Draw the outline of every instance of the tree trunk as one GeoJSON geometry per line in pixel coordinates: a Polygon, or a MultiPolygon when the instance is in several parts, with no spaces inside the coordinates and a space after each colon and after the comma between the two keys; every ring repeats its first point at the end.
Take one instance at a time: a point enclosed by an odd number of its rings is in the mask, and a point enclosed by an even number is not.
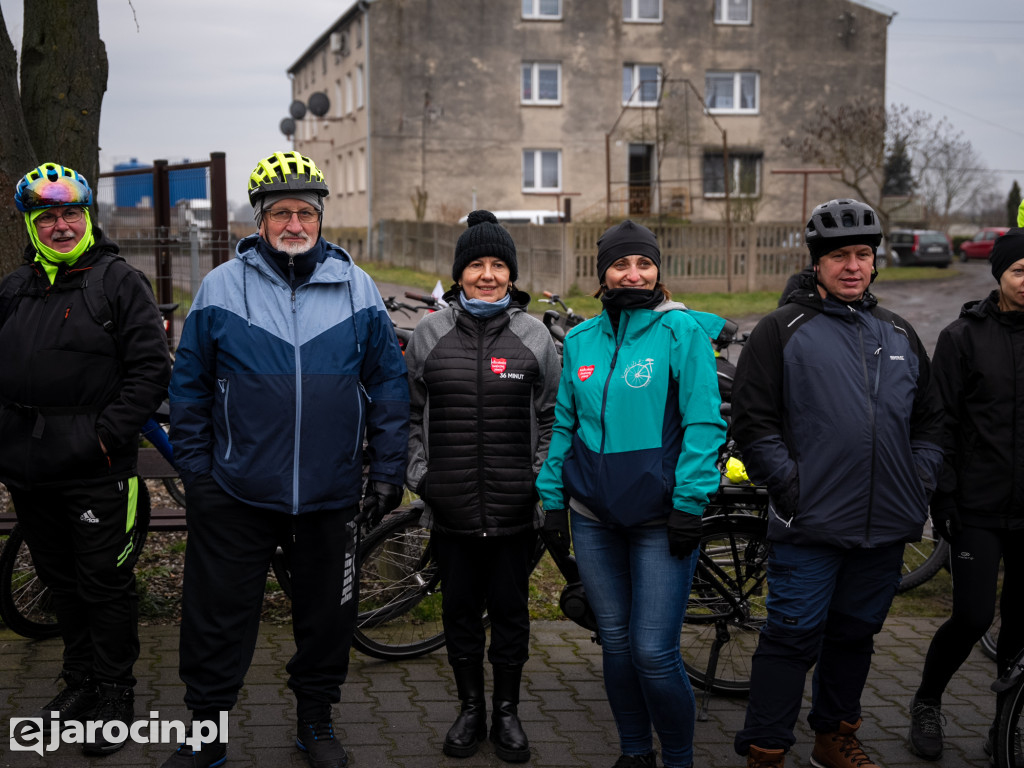
{"type": "Polygon", "coordinates": [[[107,82],[108,64],[105,47],[99,36],[99,19],[97,2],[71,2],[67,0],[26,0],[24,11],[24,32],[21,67],[21,106],[37,158],[42,162],[53,162],[70,167],[84,175],[95,190],[99,171],[98,142],[101,105],[107,82]]]}
{"type": "Polygon", "coordinates": [[[0,275],[6,275],[22,262],[23,246],[29,242],[24,227],[24,219],[13,204],[13,191],[18,181],[36,162],[20,104],[17,76],[17,58],[0,8],[0,138],[0,244],[0,275]]]}

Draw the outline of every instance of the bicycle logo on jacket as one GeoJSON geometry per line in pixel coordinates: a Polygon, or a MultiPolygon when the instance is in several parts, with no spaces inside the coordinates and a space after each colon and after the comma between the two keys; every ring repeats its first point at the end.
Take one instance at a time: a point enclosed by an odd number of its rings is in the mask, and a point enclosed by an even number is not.
{"type": "Polygon", "coordinates": [[[632,388],[641,388],[645,387],[650,383],[652,376],[653,359],[649,358],[642,362],[636,362],[630,365],[626,370],[624,374],[624,378],[627,385],[632,388]]]}

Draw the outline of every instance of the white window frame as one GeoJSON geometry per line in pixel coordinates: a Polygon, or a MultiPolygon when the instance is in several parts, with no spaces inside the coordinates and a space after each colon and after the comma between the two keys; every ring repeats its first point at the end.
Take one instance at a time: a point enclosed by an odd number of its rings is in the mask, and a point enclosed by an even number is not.
{"type": "Polygon", "coordinates": [[[707,71],[705,77],[705,96],[707,113],[714,114],[757,115],[760,111],[760,74],[754,71],[744,70],[736,71],[707,71]],[[752,76],[754,80],[754,107],[712,107],[706,104],[712,89],[708,85],[708,78],[713,77],[731,76],[733,85],[732,102],[734,106],[741,103],[743,78],[752,76]]]}
{"type": "Polygon", "coordinates": [[[360,147],[358,151],[357,180],[357,191],[364,194],[366,190],[366,181],[367,177],[366,168],[366,162],[365,149],[360,147]]]}
{"type": "Polygon", "coordinates": [[[649,64],[627,63],[623,65],[623,77],[622,88],[623,94],[622,105],[633,107],[658,107],[661,93],[662,73],[660,64],[649,64]],[[643,88],[637,88],[641,81],[641,69],[651,67],[657,70],[656,92],[654,100],[643,100],[643,88]],[[629,72],[629,93],[626,92],[626,77],[629,72]]]}
{"type": "Polygon", "coordinates": [[[354,109],[353,105],[354,101],[353,77],[351,73],[347,73],[345,77],[345,83],[344,87],[345,97],[345,115],[351,115],[354,109]]]}
{"type": "Polygon", "coordinates": [[[746,13],[746,19],[731,19],[730,12],[731,7],[737,0],[715,0],[715,16],[714,20],[715,24],[724,25],[752,25],[752,0],[738,0],[741,3],[745,5],[746,13]]]}
{"type": "Polygon", "coordinates": [[[557,12],[553,14],[549,13],[543,13],[542,6],[543,0],[522,0],[521,6],[523,19],[540,20],[560,20],[562,17],[562,0],[555,0],[557,5],[557,12]]]}
{"type": "Polygon", "coordinates": [[[663,0],[654,0],[657,4],[657,17],[639,17],[639,4],[644,0],[623,0],[623,21],[631,23],[661,23],[663,19],[663,0]]]}
{"type": "Polygon", "coordinates": [[[556,193],[562,191],[562,150],[550,149],[539,149],[524,149],[522,155],[522,193],[556,193]],[[555,186],[543,186],[543,161],[544,155],[555,155],[557,166],[557,182],[555,186]],[[532,163],[534,186],[526,186],[526,168],[532,163]]]}
{"type": "MultiPolygon", "coordinates": [[[[761,186],[763,170],[763,154],[758,152],[730,152],[729,157],[732,184],[730,190],[730,198],[755,199],[761,197],[761,186]],[[752,163],[755,174],[755,192],[741,192],[741,174],[744,169],[744,161],[752,163]]],[[[709,179],[704,179],[702,183],[703,197],[711,199],[724,199],[725,195],[724,188],[721,192],[713,191],[708,192],[707,186],[709,179]]],[[[719,152],[704,152],[703,160],[706,165],[709,156],[714,158],[721,164],[723,155],[719,152]]]]}
{"type": "Polygon", "coordinates": [[[560,62],[535,62],[523,61],[520,73],[520,103],[526,105],[560,105],[562,93],[562,71],[560,62]],[[539,78],[540,70],[555,69],[557,84],[557,93],[554,99],[540,98],[539,78]],[[530,71],[531,89],[532,97],[528,98],[524,95],[523,81],[525,72],[528,67],[530,71]]]}
{"type": "Polygon", "coordinates": [[[355,75],[355,93],[356,109],[362,109],[364,106],[364,68],[362,64],[356,66],[355,75]]]}

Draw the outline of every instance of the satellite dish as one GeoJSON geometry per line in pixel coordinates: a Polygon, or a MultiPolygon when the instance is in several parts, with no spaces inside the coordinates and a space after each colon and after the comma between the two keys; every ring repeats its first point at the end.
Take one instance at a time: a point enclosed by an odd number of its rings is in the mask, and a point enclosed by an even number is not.
{"type": "Polygon", "coordinates": [[[284,118],[280,123],[280,131],[286,136],[291,136],[295,135],[296,124],[292,118],[284,118]]]}
{"type": "Polygon", "coordinates": [[[330,102],[326,93],[321,91],[312,93],[308,100],[308,107],[310,112],[317,117],[322,117],[327,114],[330,108],[330,102]]]}
{"type": "Polygon", "coordinates": [[[301,100],[294,100],[290,106],[289,111],[291,116],[296,120],[300,120],[304,118],[306,114],[306,106],[301,100]]]}

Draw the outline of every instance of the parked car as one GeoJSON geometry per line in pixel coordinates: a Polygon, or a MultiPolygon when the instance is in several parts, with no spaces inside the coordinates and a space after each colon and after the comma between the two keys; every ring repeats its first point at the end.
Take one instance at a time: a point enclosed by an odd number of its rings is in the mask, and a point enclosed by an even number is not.
{"type": "Polygon", "coordinates": [[[997,238],[1008,231],[1008,227],[984,227],[971,239],[960,244],[960,260],[965,263],[970,259],[988,259],[991,253],[994,242],[997,238]]]}
{"type": "Polygon", "coordinates": [[[893,266],[935,266],[941,268],[947,268],[952,263],[952,249],[950,241],[945,234],[939,231],[918,229],[912,230],[897,229],[890,231],[888,236],[889,254],[889,263],[893,266]]]}

